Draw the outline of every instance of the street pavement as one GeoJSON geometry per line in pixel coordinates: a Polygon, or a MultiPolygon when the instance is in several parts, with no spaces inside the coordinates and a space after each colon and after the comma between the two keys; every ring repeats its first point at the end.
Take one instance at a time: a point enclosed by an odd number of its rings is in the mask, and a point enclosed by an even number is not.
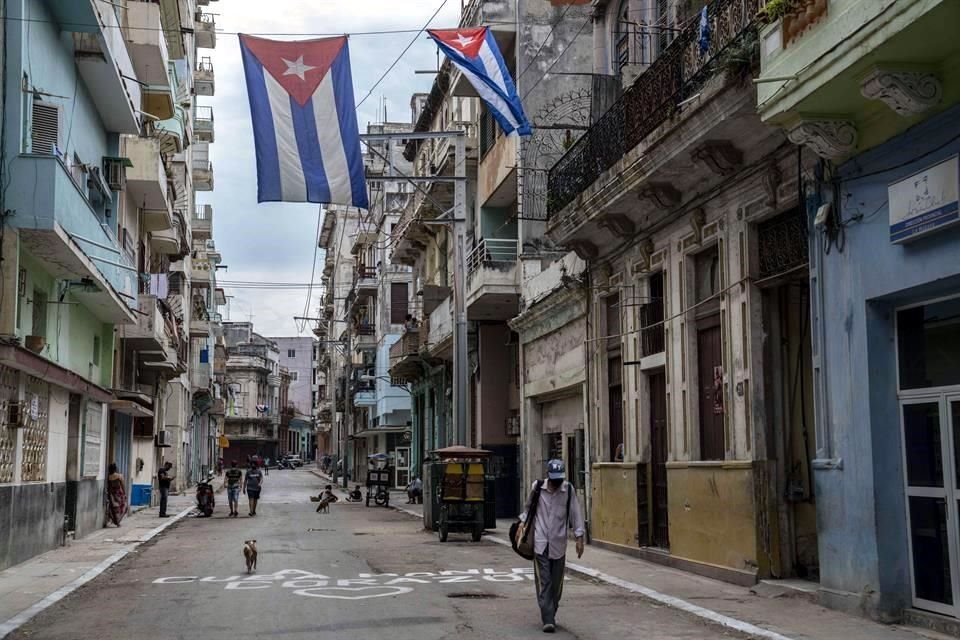
{"type": "MultiPolygon", "coordinates": [[[[74,640],[78,638],[127,639],[132,637],[228,639],[275,637],[289,639],[388,637],[392,640],[542,638],[530,564],[501,545],[452,534],[447,544],[424,532],[417,520],[393,510],[339,502],[326,514],[317,514],[308,496],[318,493],[323,481],[305,470],[274,471],[266,479],[258,515],[228,518],[224,495],[220,493],[213,518],[186,517],[118,562],[106,572],[33,618],[9,637],[17,639],[74,640]],[[256,539],[260,557],[255,575],[246,574],[241,546],[247,539],[256,539]]],[[[597,638],[703,639],[743,637],[678,610],[656,605],[624,589],[571,576],[566,580],[555,638],[597,638]]]]}

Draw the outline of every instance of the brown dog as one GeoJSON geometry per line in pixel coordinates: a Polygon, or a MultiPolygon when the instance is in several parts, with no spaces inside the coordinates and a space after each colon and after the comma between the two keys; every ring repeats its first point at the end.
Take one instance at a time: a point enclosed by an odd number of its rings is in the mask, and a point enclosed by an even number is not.
{"type": "Polygon", "coordinates": [[[245,558],[247,573],[250,573],[256,571],[257,565],[257,556],[258,554],[256,544],[256,540],[249,540],[244,541],[243,554],[245,558]]]}

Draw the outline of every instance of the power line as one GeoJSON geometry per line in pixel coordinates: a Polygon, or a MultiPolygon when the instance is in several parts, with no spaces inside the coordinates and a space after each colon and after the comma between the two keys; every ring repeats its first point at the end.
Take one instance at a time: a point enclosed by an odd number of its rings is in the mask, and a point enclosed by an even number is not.
{"type": "MultiPolygon", "coordinates": [[[[521,101],[527,97],[549,74],[552,69],[560,60],[572,47],[567,47],[560,53],[536,82],[522,96],[521,101]]],[[[588,16],[581,25],[572,39],[573,42],[577,39],[587,24],[592,20],[592,16],[588,16]]]]}
{"type": "MultiPolygon", "coordinates": [[[[415,33],[420,34],[425,29],[395,29],[389,30],[346,32],[255,32],[245,31],[241,32],[220,30],[215,31],[217,35],[241,35],[295,37],[357,37],[415,33]]],[[[118,25],[93,24],[74,22],[61,22],[53,20],[3,16],[4,21],[31,23],[52,24],[67,30],[74,29],[79,30],[102,29],[121,29],[125,31],[165,32],[171,31],[160,27],[137,27],[118,25]]]]}
{"type": "Polygon", "coordinates": [[[426,29],[443,8],[447,4],[448,0],[442,0],[440,5],[420,30],[417,31],[414,37],[388,68],[380,77],[364,97],[356,105],[357,109],[368,99],[373,92],[393,69],[407,52],[416,42],[420,36],[426,29]]]}
{"type": "MultiPolygon", "coordinates": [[[[303,315],[306,316],[309,310],[309,305],[312,298],[312,294],[319,247],[319,242],[321,231],[321,224],[322,220],[325,215],[325,209],[319,206],[318,213],[317,226],[314,243],[313,261],[311,270],[310,283],[308,287],[308,291],[305,303],[303,315]]],[[[305,328],[306,324],[304,321],[298,330],[302,332],[305,328]]]]}
{"type": "Polygon", "coordinates": [[[554,23],[549,32],[523,70],[518,74],[516,79],[518,83],[520,79],[533,64],[546,44],[550,39],[556,28],[564,19],[569,11],[574,5],[573,3],[568,4],[558,20],[554,23]]]}

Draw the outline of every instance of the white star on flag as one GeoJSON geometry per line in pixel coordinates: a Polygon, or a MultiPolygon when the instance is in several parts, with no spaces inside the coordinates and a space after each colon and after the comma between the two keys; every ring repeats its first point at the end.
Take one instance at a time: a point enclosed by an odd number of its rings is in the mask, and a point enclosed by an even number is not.
{"type": "Polygon", "coordinates": [[[471,38],[464,35],[460,33],[456,39],[458,44],[459,44],[461,48],[465,48],[473,43],[477,38],[475,37],[471,38]]]}
{"type": "Polygon", "coordinates": [[[283,74],[284,76],[291,75],[297,75],[301,80],[305,80],[305,73],[316,68],[316,67],[304,64],[303,55],[302,55],[295,61],[291,61],[281,58],[282,61],[287,65],[287,69],[283,74]]]}

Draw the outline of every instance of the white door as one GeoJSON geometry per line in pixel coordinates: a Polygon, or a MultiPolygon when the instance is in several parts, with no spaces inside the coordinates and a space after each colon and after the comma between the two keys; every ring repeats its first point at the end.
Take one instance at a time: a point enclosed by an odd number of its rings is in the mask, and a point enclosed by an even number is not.
{"type": "Polygon", "coordinates": [[[956,617],[960,614],[958,598],[960,591],[960,556],[958,545],[960,513],[960,468],[957,463],[957,449],[960,445],[960,394],[939,394],[901,400],[901,416],[909,541],[911,553],[911,573],[914,603],[917,607],[956,617]]]}

